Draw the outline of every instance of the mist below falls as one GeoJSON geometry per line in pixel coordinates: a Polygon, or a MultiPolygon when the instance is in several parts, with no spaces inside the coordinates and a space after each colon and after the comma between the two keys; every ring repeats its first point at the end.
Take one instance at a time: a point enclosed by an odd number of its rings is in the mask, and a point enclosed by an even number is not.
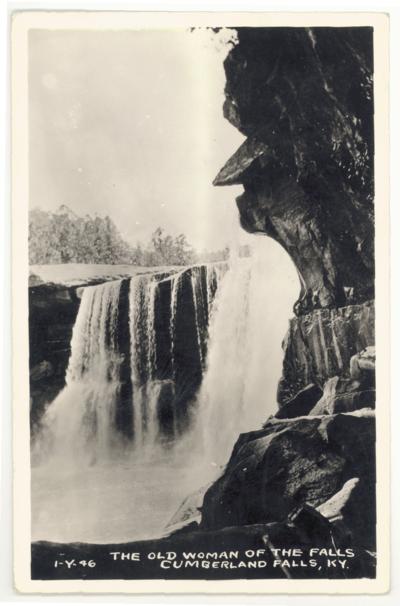
{"type": "Polygon", "coordinates": [[[185,498],[217,478],[227,460],[240,433],[257,429],[277,409],[276,392],[282,368],[282,343],[299,289],[297,273],[284,250],[268,237],[255,238],[251,258],[230,258],[228,263],[136,276],[127,281],[117,280],[84,289],[71,341],[71,354],[66,376],[66,387],[48,407],[32,446],[32,540],[47,540],[59,542],[122,542],[160,537],[185,498]]]}

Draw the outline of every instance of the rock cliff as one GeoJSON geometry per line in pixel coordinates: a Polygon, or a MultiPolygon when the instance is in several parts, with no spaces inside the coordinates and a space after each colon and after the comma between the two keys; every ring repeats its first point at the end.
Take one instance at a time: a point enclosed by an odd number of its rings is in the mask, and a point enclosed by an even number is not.
{"type": "Polygon", "coordinates": [[[374,236],[372,53],[372,31],[368,28],[238,28],[238,41],[225,60],[226,82],[224,116],[248,138],[218,173],[214,185],[242,184],[245,192],[236,199],[242,227],[252,233],[263,233],[277,240],[291,257],[298,270],[302,287],[284,343],[283,373],[278,389],[279,412],[259,429],[239,437],[224,472],[205,494],[200,527],[210,529],[247,524],[268,524],[275,545],[309,542],[315,530],[329,523],[328,536],[372,553],[375,549],[375,429],[374,236]],[[292,534],[299,517],[307,520],[305,532],[292,534]]]}
{"type": "Polygon", "coordinates": [[[301,297],[295,308],[299,314],[320,307],[338,307],[350,303],[362,302],[373,297],[374,287],[373,171],[372,28],[238,28],[238,43],[229,54],[225,62],[226,79],[224,116],[248,138],[221,170],[215,180],[216,185],[243,184],[244,192],[237,200],[242,225],[247,231],[265,233],[277,240],[288,252],[297,267],[302,285],[301,297]]]}
{"type": "Polygon", "coordinates": [[[29,288],[29,323],[30,367],[30,398],[31,428],[34,429],[39,421],[47,404],[53,400],[65,385],[65,376],[70,354],[70,346],[73,328],[78,311],[80,301],[75,288],[52,284],[37,283],[29,288]]]}
{"type": "Polygon", "coordinates": [[[362,304],[328,309],[320,309],[292,319],[283,345],[284,351],[283,374],[278,391],[278,400],[283,404],[311,382],[323,388],[326,381],[331,378],[343,374],[350,376],[350,361],[352,356],[375,343],[374,322],[374,301],[368,301],[362,304]]]}

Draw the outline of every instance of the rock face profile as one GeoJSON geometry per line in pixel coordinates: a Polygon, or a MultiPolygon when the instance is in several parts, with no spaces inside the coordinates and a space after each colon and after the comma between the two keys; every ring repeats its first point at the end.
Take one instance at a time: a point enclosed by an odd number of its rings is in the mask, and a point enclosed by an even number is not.
{"type": "Polygon", "coordinates": [[[291,257],[299,273],[302,289],[284,343],[283,373],[278,388],[279,411],[259,429],[240,436],[222,475],[205,493],[200,527],[207,530],[240,525],[268,524],[272,543],[283,545],[295,542],[303,544],[327,535],[370,554],[375,552],[375,433],[374,220],[372,60],[372,31],[368,28],[238,28],[237,43],[225,60],[226,78],[224,116],[248,138],[222,168],[213,183],[218,186],[242,184],[245,192],[236,199],[242,227],[252,233],[263,233],[279,242],[291,257]]]}
{"type": "Polygon", "coordinates": [[[301,297],[295,308],[299,314],[318,308],[343,306],[347,303],[358,303],[373,298],[374,286],[373,245],[374,241],[373,172],[372,30],[368,28],[238,28],[238,43],[230,52],[225,62],[226,79],[224,116],[248,138],[221,170],[215,180],[215,185],[243,184],[244,192],[237,200],[242,227],[247,231],[265,233],[279,242],[291,256],[298,270],[302,285],[301,297]]]}

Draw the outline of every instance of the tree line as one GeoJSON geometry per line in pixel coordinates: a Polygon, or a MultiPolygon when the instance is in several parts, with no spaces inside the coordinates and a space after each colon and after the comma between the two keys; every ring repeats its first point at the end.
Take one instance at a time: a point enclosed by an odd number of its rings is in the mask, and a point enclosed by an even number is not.
{"type": "Polygon", "coordinates": [[[139,266],[188,265],[199,262],[208,262],[228,259],[229,249],[225,248],[219,251],[197,253],[187,240],[184,234],[173,237],[160,227],[153,232],[148,243],[132,245],[125,241],[109,216],[104,217],[87,215],[81,217],[72,212],[67,206],[63,205],[55,212],[50,212],[39,209],[32,209],[29,214],[29,259],[31,265],[70,263],[109,264],[131,264],[139,266]]]}

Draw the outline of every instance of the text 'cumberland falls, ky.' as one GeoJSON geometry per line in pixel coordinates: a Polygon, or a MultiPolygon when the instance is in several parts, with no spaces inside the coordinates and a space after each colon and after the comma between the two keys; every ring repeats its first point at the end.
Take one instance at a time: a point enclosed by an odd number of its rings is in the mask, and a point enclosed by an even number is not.
{"type": "Polygon", "coordinates": [[[375,579],[377,572],[375,438],[374,200],[374,28],[350,27],[203,27],[151,29],[30,29],[28,38],[29,108],[29,319],[31,514],[31,580],[228,580],[375,579]]]}

